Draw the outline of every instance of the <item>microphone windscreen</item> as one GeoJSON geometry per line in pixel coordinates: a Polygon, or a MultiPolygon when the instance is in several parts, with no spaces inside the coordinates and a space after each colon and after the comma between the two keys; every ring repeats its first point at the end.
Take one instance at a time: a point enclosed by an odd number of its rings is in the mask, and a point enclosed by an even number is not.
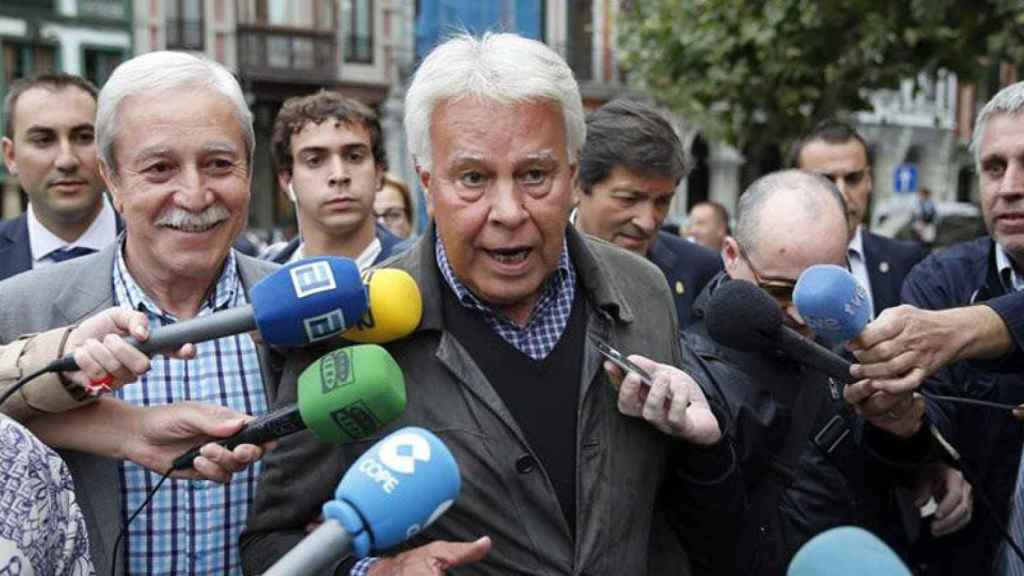
{"type": "Polygon", "coordinates": [[[794,303],[800,315],[813,331],[828,344],[835,345],[856,337],[870,321],[872,312],[865,289],[847,269],[835,265],[815,265],[807,268],[801,275],[794,289],[794,303]]]}
{"type": "Polygon", "coordinates": [[[385,343],[400,339],[412,333],[419,325],[422,315],[422,298],[419,288],[412,276],[402,270],[390,268],[368,269],[363,274],[363,280],[368,294],[369,310],[358,323],[343,334],[344,339],[356,342],[385,343]]]}
{"type": "MultiPolygon", "coordinates": [[[[432,433],[422,428],[406,427],[393,432],[361,455],[343,477],[335,493],[335,501],[324,506],[324,517],[331,518],[337,513],[343,514],[347,504],[358,512],[369,535],[369,540],[357,538],[352,542],[356,557],[366,556],[370,549],[376,551],[385,550],[403,542],[425,528],[444,513],[456,501],[461,485],[459,469],[453,456],[444,444],[432,433]]],[[[338,519],[345,524],[344,518],[338,519]]]]}
{"type": "Polygon", "coordinates": [[[369,436],[402,414],[406,405],[406,393],[403,373],[391,355],[383,348],[374,344],[361,344],[338,349],[325,355],[303,370],[298,379],[298,405],[301,418],[308,428],[323,442],[343,443],[369,436]]]}
{"type": "Polygon", "coordinates": [[[357,322],[367,311],[367,295],[356,264],[351,259],[334,257],[316,257],[292,263],[276,271],[253,286],[250,295],[257,326],[265,343],[278,346],[302,346],[338,335],[357,322]]]}
{"type": "Polygon", "coordinates": [[[705,321],[710,336],[720,344],[740,350],[756,350],[768,348],[777,336],[782,326],[782,313],[778,303],[753,283],[744,280],[732,279],[718,285],[710,297],[705,321]]]}
{"type": "Polygon", "coordinates": [[[911,572],[888,546],[874,535],[860,528],[847,526],[833,528],[819,534],[803,545],[791,561],[786,576],[911,576],[911,572]]]}

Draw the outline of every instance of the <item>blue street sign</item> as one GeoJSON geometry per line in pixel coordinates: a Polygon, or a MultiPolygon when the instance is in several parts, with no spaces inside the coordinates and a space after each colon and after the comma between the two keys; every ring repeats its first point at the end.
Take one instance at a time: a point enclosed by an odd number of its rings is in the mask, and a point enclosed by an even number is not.
{"type": "Polygon", "coordinates": [[[904,163],[897,166],[894,171],[894,192],[901,194],[906,194],[915,193],[917,189],[918,173],[916,166],[908,163],[904,163]]]}

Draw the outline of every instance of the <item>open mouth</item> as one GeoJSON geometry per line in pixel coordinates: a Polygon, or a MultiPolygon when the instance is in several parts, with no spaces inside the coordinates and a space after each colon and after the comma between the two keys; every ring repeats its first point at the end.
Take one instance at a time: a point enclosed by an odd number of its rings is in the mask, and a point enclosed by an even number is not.
{"type": "Polygon", "coordinates": [[[171,229],[180,232],[196,234],[204,233],[220,225],[224,221],[222,220],[210,223],[190,222],[185,222],[173,224],[165,224],[160,227],[171,229]]]}
{"type": "Polygon", "coordinates": [[[486,250],[488,255],[499,263],[507,265],[514,265],[525,261],[532,251],[532,248],[506,248],[508,249],[486,250]]]}

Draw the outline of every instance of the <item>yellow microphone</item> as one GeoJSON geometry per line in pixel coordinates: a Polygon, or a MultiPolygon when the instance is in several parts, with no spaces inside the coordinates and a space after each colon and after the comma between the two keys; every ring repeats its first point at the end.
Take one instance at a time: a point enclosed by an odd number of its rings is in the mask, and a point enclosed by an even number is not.
{"type": "Polygon", "coordinates": [[[412,333],[419,325],[422,315],[422,299],[420,291],[414,279],[405,271],[392,268],[368,269],[362,273],[362,279],[367,291],[369,306],[367,312],[357,324],[342,334],[343,338],[353,342],[382,344],[402,338],[412,333]]]}

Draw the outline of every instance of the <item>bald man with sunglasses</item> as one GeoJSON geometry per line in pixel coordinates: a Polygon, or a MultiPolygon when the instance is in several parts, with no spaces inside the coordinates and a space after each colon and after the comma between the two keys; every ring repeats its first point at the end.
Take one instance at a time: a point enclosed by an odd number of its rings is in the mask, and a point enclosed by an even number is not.
{"type": "Polygon", "coordinates": [[[670,519],[691,555],[695,574],[783,574],[795,551],[814,535],[837,525],[857,525],[876,533],[898,551],[907,552],[911,539],[908,535],[917,512],[909,495],[918,474],[930,461],[930,440],[923,425],[924,403],[911,392],[854,409],[844,401],[841,387],[822,373],[807,369],[776,351],[750,352],[728,348],[710,339],[704,320],[712,294],[727,282],[750,281],[774,298],[783,310],[785,323],[806,337],[814,339],[814,333],[797,312],[792,300],[794,284],[807,267],[818,264],[847,265],[846,205],[838,189],[826,178],[807,172],[792,170],[770,174],[754,182],[740,198],[734,235],[726,238],[722,253],[725,271],[711,282],[694,304],[696,321],[684,331],[683,368],[702,386],[710,404],[728,416],[724,436],[735,455],[735,465],[727,474],[714,478],[693,473],[690,463],[680,456],[674,463],[679,482],[671,484],[670,519]]]}

